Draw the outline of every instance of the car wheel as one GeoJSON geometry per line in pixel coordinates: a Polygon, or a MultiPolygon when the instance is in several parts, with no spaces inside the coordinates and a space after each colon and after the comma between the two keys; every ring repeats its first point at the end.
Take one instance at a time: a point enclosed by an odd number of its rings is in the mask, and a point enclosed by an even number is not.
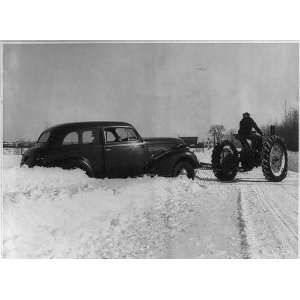
{"type": "Polygon", "coordinates": [[[182,176],[186,176],[189,178],[194,179],[195,177],[195,171],[192,165],[187,161],[181,161],[175,165],[175,167],[173,171],[173,177],[182,176]]]}

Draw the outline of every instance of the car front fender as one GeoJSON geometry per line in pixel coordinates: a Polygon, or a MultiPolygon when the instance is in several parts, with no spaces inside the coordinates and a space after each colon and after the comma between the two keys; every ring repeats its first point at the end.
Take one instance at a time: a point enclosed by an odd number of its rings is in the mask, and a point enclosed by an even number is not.
{"type": "Polygon", "coordinates": [[[200,165],[195,154],[191,152],[188,148],[178,148],[176,149],[170,149],[163,152],[151,158],[148,169],[148,172],[153,173],[164,176],[172,176],[173,170],[176,164],[180,161],[185,160],[189,162],[190,162],[194,169],[200,167],[200,165]]]}

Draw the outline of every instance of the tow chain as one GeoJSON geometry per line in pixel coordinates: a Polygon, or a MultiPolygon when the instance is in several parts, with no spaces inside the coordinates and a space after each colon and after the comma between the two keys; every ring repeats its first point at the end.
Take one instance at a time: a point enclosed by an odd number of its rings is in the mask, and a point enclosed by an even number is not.
{"type": "Polygon", "coordinates": [[[200,161],[200,167],[196,169],[205,170],[212,170],[212,165],[208,163],[201,163],[200,161]]]}

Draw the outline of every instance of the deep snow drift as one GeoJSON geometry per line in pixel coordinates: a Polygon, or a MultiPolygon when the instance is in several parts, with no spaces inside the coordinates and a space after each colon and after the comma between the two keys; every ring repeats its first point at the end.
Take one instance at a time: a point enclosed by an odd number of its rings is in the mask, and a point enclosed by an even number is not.
{"type": "MultiPolygon", "coordinates": [[[[297,257],[297,214],[298,177],[297,173],[290,172],[288,177],[283,183],[270,183],[265,181],[259,169],[239,176],[234,183],[221,183],[217,181],[210,170],[199,170],[197,178],[193,181],[186,178],[177,178],[145,177],[132,179],[93,179],[88,177],[80,170],[64,170],[57,168],[48,169],[36,167],[32,169],[18,167],[20,156],[14,155],[4,155],[3,206],[3,257],[40,258],[66,257],[79,258],[198,258],[297,257]]],[[[206,162],[210,161],[210,153],[200,152],[196,154],[200,160],[206,162]]]]}

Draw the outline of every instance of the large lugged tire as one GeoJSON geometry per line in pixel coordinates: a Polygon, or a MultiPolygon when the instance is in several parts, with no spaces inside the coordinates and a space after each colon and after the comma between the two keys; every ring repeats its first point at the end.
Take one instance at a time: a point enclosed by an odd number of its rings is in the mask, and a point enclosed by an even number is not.
{"type": "Polygon", "coordinates": [[[234,179],[237,173],[238,169],[238,163],[239,163],[237,150],[235,146],[232,142],[228,141],[224,141],[216,146],[213,150],[212,157],[212,167],[214,174],[219,180],[224,181],[230,181],[234,179]]]}
{"type": "Polygon", "coordinates": [[[195,171],[191,163],[183,160],[183,161],[178,162],[175,166],[173,172],[172,176],[175,177],[182,175],[184,175],[191,179],[194,179],[195,177],[195,171]]]}
{"type": "Polygon", "coordinates": [[[288,165],[288,161],[287,150],[285,145],[281,139],[277,136],[274,135],[266,138],[263,143],[262,156],[262,170],[264,175],[267,180],[272,181],[279,182],[283,180],[287,175],[288,165]]]}

